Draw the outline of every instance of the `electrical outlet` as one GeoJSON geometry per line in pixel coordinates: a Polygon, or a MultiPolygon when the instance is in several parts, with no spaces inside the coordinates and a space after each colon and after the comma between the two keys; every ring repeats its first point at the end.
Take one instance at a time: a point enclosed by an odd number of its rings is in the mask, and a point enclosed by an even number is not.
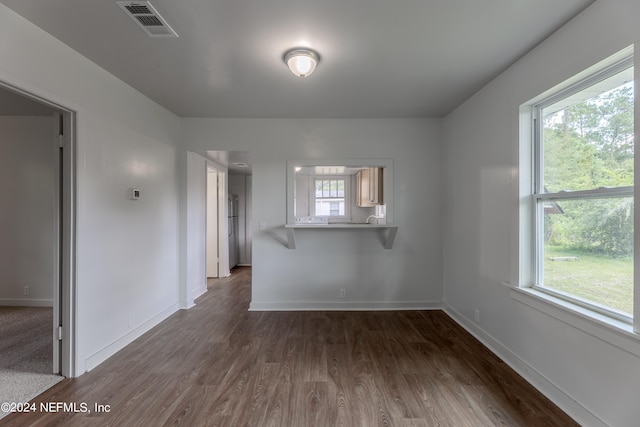
{"type": "Polygon", "coordinates": [[[346,289],[341,289],[340,292],[340,298],[342,299],[346,298],[346,289]]]}
{"type": "Polygon", "coordinates": [[[263,231],[266,230],[266,222],[264,221],[260,221],[259,224],[259,230],[263,231]]]}
{"type": "Polygon", "coordinates": [[[135,318],[133,313],[130,313],[128,319],[128,327],[131,328],[133,326],[135,318]]]}
{"type": "Polygon", "coordinates": [[[475,320],[478,324],[480,321],[480,310],[476,308],[474,311],[475,320]]]}
{"type": "Polygon", "coordinates": [[[30,290],[29,286],[24,286],[23,293],[24,296],[29,296],[30,294],[30,290]]]}

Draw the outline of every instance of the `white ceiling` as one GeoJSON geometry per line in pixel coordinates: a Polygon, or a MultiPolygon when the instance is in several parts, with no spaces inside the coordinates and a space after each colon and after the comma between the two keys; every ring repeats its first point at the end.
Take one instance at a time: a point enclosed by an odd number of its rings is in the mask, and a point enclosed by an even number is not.
{"type": "Polygon", "coordinates": [[[444,116],[520,57],[590,4],[594,0],[326,0],[322,1],[248,0],[151,0],[152,4],[179,35],[178,39],[150,38],[111,0],[0,0],[4,4],[176,114],[185,117],[308,117],[323,118],[444,116]],[[287,49],[302,46],[316,49],[322,58],[316,73],[305,79],[296,79],[285,67],[281,57],[287,49]]]}
{"type": "Polygon", "coordinates": [[[229,175],[251,175],[252,173],[251,161],[249,152],[243,151],[217,151],[207,150],[207,151],[199,153],[214,162],[228,168],[229,175]]]}

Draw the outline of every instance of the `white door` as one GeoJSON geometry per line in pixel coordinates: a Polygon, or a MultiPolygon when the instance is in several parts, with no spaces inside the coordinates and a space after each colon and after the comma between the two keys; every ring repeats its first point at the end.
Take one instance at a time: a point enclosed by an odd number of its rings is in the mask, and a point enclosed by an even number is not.
{"type": "Polygon", "coordinates": [[[206,207],[207,211],[206,231],[207,235],[207,250],[206,271],[207,277],[211,277],[215,278],[220,277],[219,268],[219,254],[220,250],[219,245],[219,220],[220,216],[219,209],[219,193],[218,171],[211,167],[207,167],[207,203],[206,207]]]}

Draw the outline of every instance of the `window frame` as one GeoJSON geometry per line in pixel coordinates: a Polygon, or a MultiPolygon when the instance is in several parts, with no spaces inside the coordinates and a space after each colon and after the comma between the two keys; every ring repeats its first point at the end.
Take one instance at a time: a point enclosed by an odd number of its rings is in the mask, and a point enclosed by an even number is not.
{"type": "Polygon", "coordinates": [[[320,175],[311,175],[310,177],[313,181],[313,185],[310,186],[309,202],[310,206],[310,212],[312,216],[326,216],[331,220],[350,220],[351,216],[351,176],[343,174],[333,174],[329,175],[324,174],[320,175]],[[344,215],[321,215],[316,212],[316,203],[315,186],[317,180],[340,180],[344,181],[344,203],[345,207],[344,211],[344,215]]]}
{"type": "MultiPolygon", "coordinates": [[[[600,315],[634,326],[634,330],[640,330],[640,302],[638,284],[637,261],[638,231],[638,207],[634,207],[634,240],[633,317],[593,302],[582,299],[574,295],[540,285],[543,281],[544,257],[544,206],[545,202],[631,197],[635,199],[634,186],[608,187],[571,191],[545,192],[543,180],[544,165],[542,131],[544,125],[542,114],[544,108],[586,89],[635,65],[634,55],[632,51],[613,62],[594,70],[579,80],[559,90],[554,91],[530,105],[532,153],[531,168],[532,179],[531,184],[531,246],[529,250],[532,258],[530,275],[531,281],[527,287],[600,315]]],[[[634,132],[637,136],[636,118],[638,109],[636,91],[634,90],[634,132]]],[[[634,155],[634,184],[638,183],[638,156],[634,155]]]]}

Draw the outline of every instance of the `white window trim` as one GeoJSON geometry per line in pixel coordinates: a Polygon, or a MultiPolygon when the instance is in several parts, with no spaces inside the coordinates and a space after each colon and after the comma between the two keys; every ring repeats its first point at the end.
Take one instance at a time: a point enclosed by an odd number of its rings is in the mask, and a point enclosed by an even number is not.
{"type": "Polygon", "coordinates": [[[316,211],[315,181],[319,179],[322,180],[343,180],[345,183],[344,195],[345,205],[345,215],[335,216],[328,216],[330,222],[340,221],[345,222],[343,221],[351,222],[351,180],[349,175],[310,175],[310,177],[313,181],[313,185],[309,185],[309,199],[311,215],[314,216],[319,216],[316,211]]]}
{"type": "MultiPolygon", "coordinates": [[[[604,189],[536,195],[536,182],[534,178],[539,176],[536,166],[537,147],[534,133],[536,109],[543,101],[551,102],[565,96],[568,91],[574,90],[576,85],[582,85],[589,76],[619,66],[622,62],[631,61],[631,65],[635,65],[635,81],[640,81],[640,71],[637,57],[633,57],[633,46],[630,46],[569,80],[521,106],[519,112],[519,233],[519,259],[518,284],[504,283],[511,288],[512,299],[538,310],[631,353],[640,356],[640,203],[634,203],[634,257],[634,314],[632,323],[608,314],[604,315],[591,307],[560,298],[535,286],[538,262],[536,244],[536,212],[538,199],[560,199],[593,197],[635,195],[633,187],[623,187],[612,189],[604,189]]],[[[636,87],[634,96],[636,132],[636,142],[640,132],[640,90],[636,87]]],[[[634,180],[635,188],[640,188],[640,152],[634,157],[634,180]]]]}

